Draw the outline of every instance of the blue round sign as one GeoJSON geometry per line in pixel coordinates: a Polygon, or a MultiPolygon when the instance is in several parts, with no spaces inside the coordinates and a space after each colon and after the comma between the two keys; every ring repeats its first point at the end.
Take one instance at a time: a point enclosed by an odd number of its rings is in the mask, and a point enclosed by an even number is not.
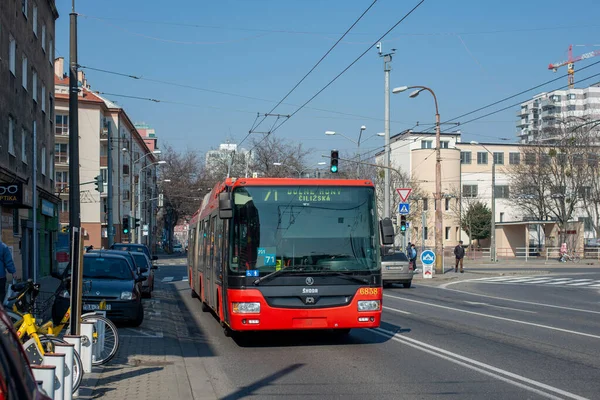
{"type": "Polygon", "coordinates": [[[431,250],[426,250],[421,253],[421,254],[420,258],[423,265],[431,265],[435,263],[436,256],[434,252],[431,250]]]}

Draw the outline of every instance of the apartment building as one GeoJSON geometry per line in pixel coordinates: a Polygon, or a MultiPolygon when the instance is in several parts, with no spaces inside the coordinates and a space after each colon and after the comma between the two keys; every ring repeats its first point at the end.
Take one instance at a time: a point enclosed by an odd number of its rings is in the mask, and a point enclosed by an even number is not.
{"type": "MultiPolygon", "coordinates": [[[[80,71],[78,79],[80,83],[78,120],[79,124],[79,159],[81,221],[84,237],[84,245],[92,245],[96,248],[108,247],[110,234],[114,242],[131,242],[146,243],[148,234],[145,226],[155,225],[155,213],[148,207],[156,193],[156,166],[158,160],[155,153],[150,149],[123,108],[91,90],[84,73],[80,71]],[[135,220],[130,221],[131,232],[123,232],[123,220],[131,217],[139,220],[139,227],[134,230],[135,220]],[[97,191],[94,183],[98,175],[102,176],[103,186],[102,192],[97,191]],[[111,206],[113,230],[109,232],[108,213],[111,206]],[[112,190],[109,190],[109,180],[112,180],[112,190]],[[108,196],[112,191],[112,199],[108,196]]],[[[60,199],[60,222],[63,227],[67,226],[69,221],[69,159],[68,136],[69,132],[68,113],[68,78],[64,74],[64,59],[58,58],[55,63],[56,105],[56,143],[55,148],[56,192],[60,199]]]]}
{"type": "Polygon", "coordinates": [[[520,108],[517,112],[516,134],[520,144],[537,143],[555,139],[555,128],[559,128],[561,123],[568,123],[572,126],[586,119],[600,119],[600,84],[584,88],[575,88],[538,94],[531,99],[521,104],[520,108]]]}
{"type": "Polygon", "coordinates": [[[19,275],[24,278],[42,277],[48,275],[55,265],[54,256],[57,225],[57,207],[58,199],[54,194],[53,154],[54,142],[54,81],[53,77],[55,21],[59,17],[54,0],[2,0],[0,9],[0,133],[0,230],[3,240],[11,249],[19,275]],[[34,231],[33,218],[35,212],[38,249],[37,261],[34,257],[34,231]]]}

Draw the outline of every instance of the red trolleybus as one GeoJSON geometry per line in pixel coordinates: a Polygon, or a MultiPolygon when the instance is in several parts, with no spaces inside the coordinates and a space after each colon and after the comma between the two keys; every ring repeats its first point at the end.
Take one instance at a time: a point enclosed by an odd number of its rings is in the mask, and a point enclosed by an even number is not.
{"type": "Polygon", "coordinates": [[[226,332],[237,331],[316,329],[331,329],[344,334],[352,328],[371,328],[380,326],[382,287],[380,253],[380,229],[385,238],[383,245],[394,239],[390,219],[378,223],[373,182],[362,180],[289,179],[273,178],[237,178],[218,184],[205,198],[190,222],[188,257],[189,279],[193,297],[199,297],[204,311],[214,310],[226,332]]]}

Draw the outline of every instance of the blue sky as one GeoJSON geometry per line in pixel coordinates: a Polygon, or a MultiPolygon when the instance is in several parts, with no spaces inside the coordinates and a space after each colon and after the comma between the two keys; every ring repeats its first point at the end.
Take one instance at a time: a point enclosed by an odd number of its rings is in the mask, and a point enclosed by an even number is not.
{"type": "MultiPolygon", "coordinates": [[[[247,135],[258,113],[268,112],[314,64],[369,5],[372,0],[224,0],[216,1],[178,0],[169,2],[153,0],[75,0],[79,19],[79,61],[82,65],[233,94],[229,95],[165,85],[87,70],[86,75],[95,91],[157,99],[186,104],[156,103],[107,95],[123,107],[134,121],[144,121],[156,129],[160,143],[168,143],[181,150],[189,149],[204,152],[227,140],[238,143],[247,135]]],[[[561,1],[557,0],[535,1],[428,0],[383,41],[384,50],[396,49],[390,86],[427,85],[436,91],[442,122],[566,73],[564,69],[555,74],[547,69],[548,63],[566,59],[568,44],[591,45],[574,49],[575,54],[597,49],[600,24],[597,20],[600,3],[596,0],[561,1]]],[[[324,132],[331,129],[356,139],[361,125],[367,126],[366,137],[384,130],[383,65],[374,48],[311,103],[310,107],[350,114],[344,115],[305,108],[288,121],[274,135],[298,141],[315,150],[313,156],[315,164],[332,148],[353,153],[356,145],[341,137],[325,137],[324,132]]],[[[274,112],[284,114],[292,113],[351,62],[416,4],[417,0],[379,0],[363,19],[296,91],[274,112]]],[[[391,96],[391,133],[434,121],[433,99],[425,94],[413,100],[406,93],[391,96]]],[[[460,127],[464,140],[495,141],[503,136],[515,141],[516,106],[508,110],[460,127]]],[[[69,15],[71,0],[56,0],[60,15],[56,28],[56,54],[68,58],[69,15]]],[[[600,65],[576,72],[597,60],[591,59],[576,64],[575,82],[600,71],[600,65]]],[[[382,139],[376,136],[363,143],[363,150],[380,147],[382,139]]],[[[493,110],[529,98],[539,90],[488,110],[493,110]]],[[[567,84],[565,79],[544,87],[544,92],[567,84]]],[[[581,85],[597,82],[599,77],[581,85]]]]}

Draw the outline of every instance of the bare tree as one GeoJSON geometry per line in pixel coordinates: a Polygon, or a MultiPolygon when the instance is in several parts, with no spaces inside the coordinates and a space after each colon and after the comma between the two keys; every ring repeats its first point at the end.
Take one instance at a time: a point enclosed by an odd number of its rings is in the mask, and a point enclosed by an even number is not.
{"type": "Polygon", "coordinates": [[[259,176],[272,177],[297,177],[305,172],[311,172],[307,165],[306,158],[312,150],[304,148],[302,144],[292,142],[280,137],[270,135],[266,138],[256,139],[252,140],[252,149],[249,161],[249,166],[250,172],[256,172],[259,176]],[[281,164],[276,166],[274,163],[281,164]]]}
{"type": "Polygon", "coordinates": [[[477,213],[467,211],[475,209],[475,205],[482,202],[477,193],[464,193],[459,186],[451,185],[448,197],[451,198],[449,210],[455,221],[462,230],[466,232],[469,238],[469,248],[472,248],[472,242],[476,235],[472,234],[477,230],[472,227],[476,225],[477,213]]]}

